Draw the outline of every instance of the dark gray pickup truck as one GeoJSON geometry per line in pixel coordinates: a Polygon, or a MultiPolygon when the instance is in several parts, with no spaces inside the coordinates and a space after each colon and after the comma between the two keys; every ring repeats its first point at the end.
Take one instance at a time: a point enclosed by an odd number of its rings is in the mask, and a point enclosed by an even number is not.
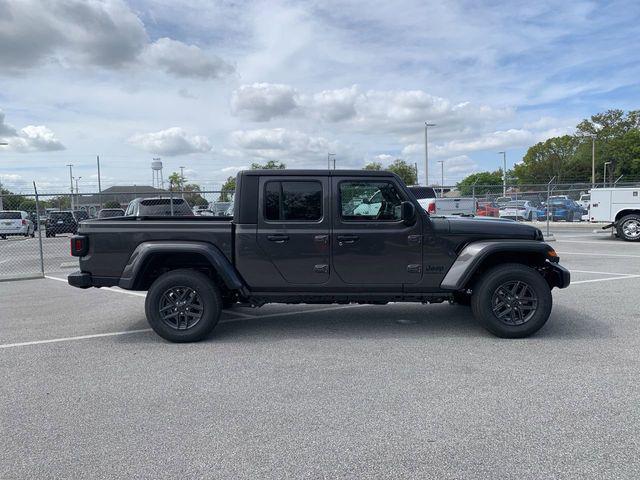
{"type": "Polygon", "coordinates": [[[571,274],[558,264],[558,254],[544,241],[540,229],[506,220],[429,216],[397,176],[389,172],[359,171],[259,170],[238,173],[234,217],[116,217],[83,222],[71,242],[72,255],[79,257],[80,271],[68,275],[69,284],[80,288],[117,286],[132,290],[147,290],[146,313],[150,325],[161,337],[175,342],[198,341],[213,331],[223,309],[238,303],[258,307],[266,303],[323,303],[454,302],[470,306],[477,320],[495,335],[512,338],[528,336],[543,327],[552,309],[551,289],[568,287],[571,274]]]}

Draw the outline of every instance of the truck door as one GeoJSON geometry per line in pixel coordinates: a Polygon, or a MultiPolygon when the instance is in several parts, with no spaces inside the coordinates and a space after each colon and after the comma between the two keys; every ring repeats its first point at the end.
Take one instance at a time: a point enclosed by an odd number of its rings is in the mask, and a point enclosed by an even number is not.
{"type": "Polygon", "coordinates": [[[259,188],[259,205],[257,239],[258,246],[268,257],[283,280],[291,284],[321,284],[329,281],[330,249],[329,237],[330,229],[330,220],[328,194],[328,177],[292,176],[260,177],[259,188]]]}
{"type": "Polygon", "coordinates": [[[415,224],[408,226],[401,221],[401,202],[409,199],[393,178],[368,179],[343,177],[332,177],[332,201],[334,210],[332,242],[332,263],[334,272],[345,284],[367,284],[388,285],[395,288],[421,281],[422,276],[422,219],[418,214],[415,224]]]}

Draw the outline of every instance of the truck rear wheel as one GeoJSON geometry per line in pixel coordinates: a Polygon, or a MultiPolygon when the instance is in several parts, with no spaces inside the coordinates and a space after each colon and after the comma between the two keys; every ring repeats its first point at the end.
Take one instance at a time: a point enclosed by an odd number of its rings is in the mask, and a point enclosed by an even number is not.
{"type": "Polygon", "coordinates": [[[640,215],[635,214],[627,215],[620,220],[617,225],[617,233],[619,237],[627,241],[634,241],[632,242],[640,241],[640,215]]]}
{"type": "Polygon", "coordinates": [[[493,268],[485,273],[474,288],[471,303],[472,310],[477,321],[490,332],[497,336],[504,338],[520,338],[529,336],[538,331],[546,322],[551,312],[552,304],[551,290],[547,282],[536,270],[521,264],[506,264],[493,268]]]}
{"type": "Polygon", "coordinates": [[[168,272],[156,279],[149,289],[145,303],[145,310],[148,322],[153,330],[163,338],[172,342],[191,342],[198,341],[204,338],[214,329],[221,315],[222,301],[219,289],[205,274],[189,269],[181,269],[168,272]]]}

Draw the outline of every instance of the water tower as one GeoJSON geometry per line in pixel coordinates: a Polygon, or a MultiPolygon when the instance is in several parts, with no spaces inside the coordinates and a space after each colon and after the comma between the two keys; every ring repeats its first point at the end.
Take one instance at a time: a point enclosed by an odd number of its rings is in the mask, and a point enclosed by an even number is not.
{"type": "Polygon", "coordinates": [[[152,175],[152,186],[160,189],[164,189],[163,173],[162,172],[163,167],[162,162],[160,158],[153,158],[151,163],[152,175]]]}

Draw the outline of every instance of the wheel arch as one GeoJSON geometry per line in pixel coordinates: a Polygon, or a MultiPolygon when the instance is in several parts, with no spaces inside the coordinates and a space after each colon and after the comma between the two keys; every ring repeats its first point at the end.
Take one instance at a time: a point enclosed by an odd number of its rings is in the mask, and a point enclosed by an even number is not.
{"type": "Polygon", "coordinates": [[[246,293],[246,285],[235,268],[223,253],[214,245],[204,242],[183,242],[155,241],[140,243],[131,255],[123,271],[118,285],[122,288],[136,290],[146,290],[159,275],[167,271],[189,268],[201,271],[206,274],[225,290],[246,293]]]}
{"type": "Polygon", "coordinates": [[[485,271],[496,265],[507,263],[516,263],[536,268],[548,268],[549,252],[554,251],[547,243],[536,241],[525,241],[481,241],[471,243],[464,247],[453,264],[448,271],[440,285],[442,289],[458,291],[471,288],[476,279],[485,271]]]}
{"type": "Polygon", "coordinates": [[[631,214],[640,215],[640,209],[625,208],[618,211],[615,216],[614,220],[617,222],[619,221],[624,217],[631,214]]]}

